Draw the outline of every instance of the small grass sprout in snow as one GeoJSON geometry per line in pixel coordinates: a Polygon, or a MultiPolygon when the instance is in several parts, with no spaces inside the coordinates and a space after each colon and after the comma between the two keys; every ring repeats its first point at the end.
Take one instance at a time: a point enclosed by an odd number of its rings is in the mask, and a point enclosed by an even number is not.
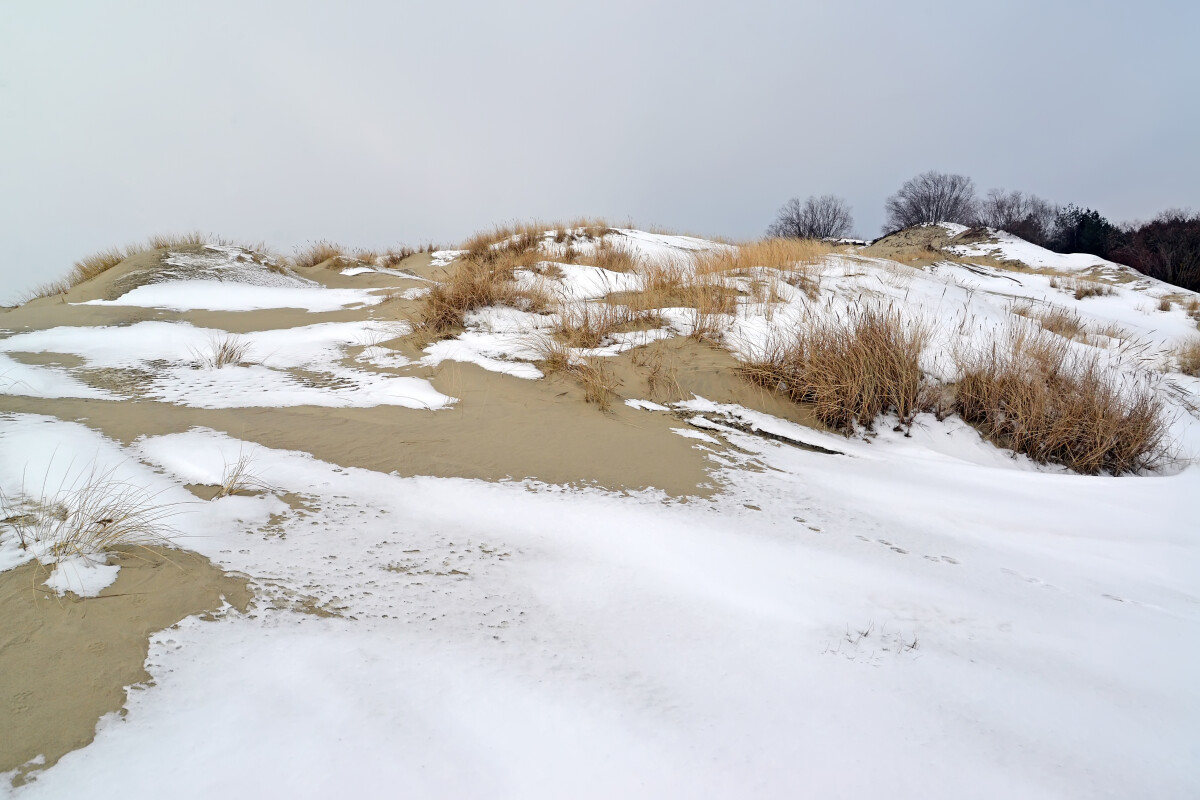
{"type": "Polygon", "coordinates": [[[909,425],[923,405],[926,393],[919,362],[930,334],[927,326],[919,320],[907,318],[893,308],[865,307],[837,316],[821,317],[802,324],[789,338],[770,347],[764,355],[741,368],[742,375],[757,384],[783,393],[795,401],[813,404],[813,413],[824,425],[851,434],[859,425],[871,429],[879,415],[895,411],[902,425],[909,425]]]}
{"type": "Polygon", "coordinates": [[[1100,352],[1081,356],[1065,338],[1053,337],[1030,326],[1017,324],[988,346],[955,356],[961,376],[955,388],[954,410],[996,444],[1026,454],[1037,462],[1060,464],[1081,473],[1094,474],[1104,471],[1118,474],[1156,467],[1168,458],[1167,425],[1162,401],[1147,379],[1124,381],[1102,361],[1100,352]]]}
{"type": "Polygon", "coordinates": [[[203,368],[219,369],[227,365],[239,365],[243,363],[251,345],[236,334],[227,334],[221,337],[215,337],[210,343],[209,351],[205,353],[193,351],[194,356],[203,368]]]}
{"type": "Polygon", "coordinates": [[[212,499],[216,499],[243,493],[251,493],[261,491],[270,491],[271,487],[252,470],[253,459],[247,454],[241,453],[235,461],[225,463],[221,481],[217,492],[212,499]]]}

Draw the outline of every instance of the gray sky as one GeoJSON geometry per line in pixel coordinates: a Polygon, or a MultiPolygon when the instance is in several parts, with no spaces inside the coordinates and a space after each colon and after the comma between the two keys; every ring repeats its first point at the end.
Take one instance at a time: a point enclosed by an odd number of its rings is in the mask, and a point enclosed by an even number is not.
{"type": "Polygon", "coordinates": [[[1149,216],[1169,206],[1200,207],[1200,58],[1195,49],[1200,3],[1082,0],[988,3],[891,0],[583,3],[207,2],[4,0],[0,19],[0,302],[63,273],[83,254],[159,232],[196,230],[267,242],[282,250],[322,237],[357,246],[460,240],[476,229],[508,220],[586,215],[737,238],[759,235],[788,196],[837,193],[851,201],[860,234],[878,233],[884,200],[904,179],[929,168],[969,174],[982,190],[998,185],[1093,207],[1114,220],[1149,216]]]}

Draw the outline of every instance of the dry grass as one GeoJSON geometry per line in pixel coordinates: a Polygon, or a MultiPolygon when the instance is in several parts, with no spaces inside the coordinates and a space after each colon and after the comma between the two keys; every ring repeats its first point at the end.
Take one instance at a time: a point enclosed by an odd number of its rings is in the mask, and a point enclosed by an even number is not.
{"type": "MultiPolygon", "coordinates": [[[[575,263],[585,264],[617,272],[631,272],[636,271],[641,263],[641,259],[637,252],[620,244],[612,238],[608,237],[599,240],[590,254],[582,255],[574,255],[575,263]]],[[[567,253],[573,253],[573,249],[568,244],[567,253]]]]}
{"type": "Polygon", "coordinates": [[[193,355],[203,368],[218,369],[228,365],[238,365],[244,362],[251,345],[235,334],[227,334],[222,337],[216,337],[210,342],[209,351],[205,353],[193,350],[193,355]]]}
{"type": "Polygon", "coordinates": [[[1077,338],[1086,333],[1086,326],[1081,317],[1073,312],[1062,309],[1052,308],[1036,313],[1035,317],[1040,323],[1043,329],[1069,340],[1077,338]]]}
{"type": "Polygon", "coordinates": [[[1055,306],[1041,307],[1036,307],[1028,303],[1019,303],[1012,306],[1010,310],[1012,314],[1038,322],[1043,329],[1069,340],[1076,340],[1085,341],[1088,333],[1087,325],[1079,315],[1072,311],[1055,306]]]}
{"type": "Polygon", "coordinates": [[[170,249],[194,246],[200,246],[211,243],[212,238],[197,231],[183,234],[160,234],[149,237],[148,244],[150,249],[170,249]]]}
{"type": "Polygon", "coordinates": [[[1064,278],[1056,276],[1051,278],[1049,283],[1051,288],[1059,289],[1073,295],[1076,300],[1081,300],[1092,297],[1103,296],[1110,296],[1115,293],[1114,289],[1108,284],[1097,280],[1084,277],[1080,278],[1064,278]]]}
{"type": "Polygon", "coordinates": [[[42,284],[29,293],[25,300],[65,293],[76,286],[97,277],[130,258],[149,251],[209,245],[236,246],[250,253],[254,261],[273,271],[286,272],[287,260],[275,254],[263,244],[242,244],[194,232],[183,234],[162,234],[151,236],[145,244],[134,244],[124,247],[110,247],[76,261],[65,277],[42,284]]]}
{"type": "Polygon", "coordinates": [[[610,410],[621,382],[604,362],[603,358],[593,357],[580,358],[572,356],[570,347],[552,337],[545,337],[540,344],[541,356],[539,364],[545,374],[564,373],[573,377],[583,386],[585,402],[596,404],[601,411],[610,410]]]}
{"type": "Polygon", "coordinates": [[[1157,307],[1160,312],[1170,312],[1172,308],[1172,302],[1170,297],[1165,296],[1160,299],[1157,307]]]}
{"type": "Polygon", "coordinates": [[[811,301],[819,297],[819,283],[816,268],[824,257],[835,251],[828,243],[815,240],[773,238],[703,252],[695,254],[696,275],[705,275],[733,273],[748,276],[767,270],[776,270],[784,274],[784,281],[802,290],[811,301]]]}
{"type": "Polygon", "coordinates": [[[422,305],[414,324],[415,328],[426,333],[437,334],[463,325],[465,315],[473,310],[490,306],[511,306],[527,311],[543,311],[551,305],[551,299],[544,289],[519,287],[514,279],[514,271],[536,261],[536,251],[501,248],[497,250],[483,250],[479,256],[468,256],[457,265],[444,281],[436,285],[422,299],[422,305]]]}
{"type": "Polygon", "coordinates": [[[321,240],[295,249],[295,254],[292,261],[296,266],[304,268],[311,268],[332,259],[336,259],[344,256],[345,252],[341,246],[327,241],[321,240]]]}
{"type": "Polygon", "coordinates": [[[1026,325],[1014,325],[1003,339],[978,352],[958,355],[958,365],[962,376],[955,388],[954,410],[996,444],[1024,454],[1041,463],[1056,463],[1087,475],[1107,471],[1116,474],[1155,467],[1167,458],[1167,431],[1162,402],[1151,386],[1140,384],[1120,385],[1114,372],[1104,367],[1098,354],[1083,357],[1073,352],[1067,339],[1050,337],[1026,325]]]}
{"type": "Polygon", "coordinates": [[[919,361],[929,335],[925,324],[904,318],[894,309],[869,307],[850,312],[847,316],[819,319],[797,330],[793,338],[771,349],[764,357],[741,368],[742,374],[755,383],[783,393],[796,402],[812,403],[815,416],[826,426],[851,434],[860,425],[870,429],[880,415],[894,410],[903,425],[909,425],[924,402],[925,393],[919,361]]]}
{"type": "Polygon", "coordinates": [[[1193,339],[1178,346],[1175,352],[1180,367],[1180,371],[1191,376],[1200,377],[1200,339],[1193,339]]]}
{"type": "Polygon", "coordinates": [[[253,459],[248,454],[239,454],[238,459],[232,463],[226,462],[223,469],[222,479],[217,492],[212,499],[216,499],[233,495],[269,491],[271,487],[252,470],[253,459]]]}
{"type": "Polygon", "coordinates": [[[577,306],[561,309],[559,322],[554,331],[559,340],[568,347],[589,349],[602,346],[610,342],[612,335],[616,333],[663,326],[664,322],[658,311],[635,309],[628,306],[603,303],[584,303],[577,306]]]}
{"type": "Polygon", "coordinates": [[[668,362],[665,357],[663,349],[655,347],[634,352],[631,359],[634,366],[645,369],[645,378],[648,398],[655,401],[661,399],[668,402],[686,399],[677,377],[677,368],[673,360],[668,362]]]}
{"type": "Polygon", "coordinates": [[[173,532],[165,521],[176,513],[174,506],[156,502],[156,497],[140,487],[116,477],[115,468],[103,470],[94,465],[74,475],[68,469],[57,488],[48,491],[44,481],[40,490],[31,495],[24,493],[15,498],[0,494],[0,524],[7,524],[15,530],[20,548],[35,552],[39,558],[49,557],[60,558],[78,555],[91,556],[121,546],[167,544],[173,532]]]}

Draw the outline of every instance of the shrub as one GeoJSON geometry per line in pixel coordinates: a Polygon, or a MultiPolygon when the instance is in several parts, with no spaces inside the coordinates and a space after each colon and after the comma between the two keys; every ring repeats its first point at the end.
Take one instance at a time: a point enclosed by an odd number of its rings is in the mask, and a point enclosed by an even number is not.
{"type": "Polygon", "coordinates": [[[824,318],[800,328],[792,339],[771,348],[763,357],[744,366],[741,374],[755,383],[784,393],[794,401],[812,403],[815,416],[825,425],[851,434],[860,425],[870,429],[880,415],[894,410],[902,425],[910,425],[915,414],[921,409],[925,394],[919,360],[928,338],[928,329],[923,323],[902,317],[895,309],[868,307],[849,312],[845,317],[824,318]]]}
{"type": "Polygon", "coordinates": [[[1013,325],[1005,337],[983,350],[956,356],[961,376],[954,391],[954,410],[996,444],[1024,454],[1041,463],[1056,463],[1087,475],[1107,471],[1118,474],[1156,466],[1167,458],[1167,429],[1162,402],[1152,386],[1142,383],[1119,384],[1116,374],[1101,363],[1099,354],[1077,356],[1066,339],[1051,337],[1025,325],[1013,325]]]}
{"type": "Polygon", "coordinates": [[[884,229],[885,233],[925,223],[948,222],[970,225],[976,217],[976,202],[974,185],[970,178],[960,175],[928,171],[906,181],[897,192],[887,199],[885,207],[887,217],[884,229]]]}
{"type": "Polygon", "coordinates": [[[1002,189],[992,189],[979,204],[976,224],[1008,232],[1035,244],[1044,246],[1051,235],[1058,210],[1054,205],[1038,197],[1017,191],[1006,192],[1002,189]]]}
{"type": "Polygon", "coordinates": [[[767,230],[767,237],[812,239],[841,238],[849,235],[853,224],[851,209],[845,200],[833,195],[811,196],[802,202],[797,198],[792,198],[779,211],[775,220],[767,230]]]}

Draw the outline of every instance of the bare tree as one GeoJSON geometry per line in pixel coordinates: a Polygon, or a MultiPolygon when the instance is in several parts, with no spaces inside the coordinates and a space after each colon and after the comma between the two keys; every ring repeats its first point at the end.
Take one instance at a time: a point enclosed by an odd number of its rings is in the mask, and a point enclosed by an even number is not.
{"type": "Polygon", "coordinates": [[[992,189],[979,204],[976,223],[983,226],[1006,231],[1036,244],[1043,245],[1047,242],[1053,229],[1058,207],[1036,196],[1017,191],[1007,192],[1002,189],[992,189]]]}
{"type": "Polygon", "coordinates": [[[888,217],[884,227],[884,233],[925,223],[948,222],[971,225],[976,215],[976,200],[974,182],[966,176],[928,171],[906,181],[897,192],[887,199],[885,209],[888,217]]]}
{"type": "Polygon", "coordinates": [[[811,196],[802,202],[797,198],[792,198],[779,211],[775,220],[767,230],[767,235],[773,237],[822,239],[844,237],[849,234],[853,224],[850,206],[843,199],[833,195],[811,196]]]}

